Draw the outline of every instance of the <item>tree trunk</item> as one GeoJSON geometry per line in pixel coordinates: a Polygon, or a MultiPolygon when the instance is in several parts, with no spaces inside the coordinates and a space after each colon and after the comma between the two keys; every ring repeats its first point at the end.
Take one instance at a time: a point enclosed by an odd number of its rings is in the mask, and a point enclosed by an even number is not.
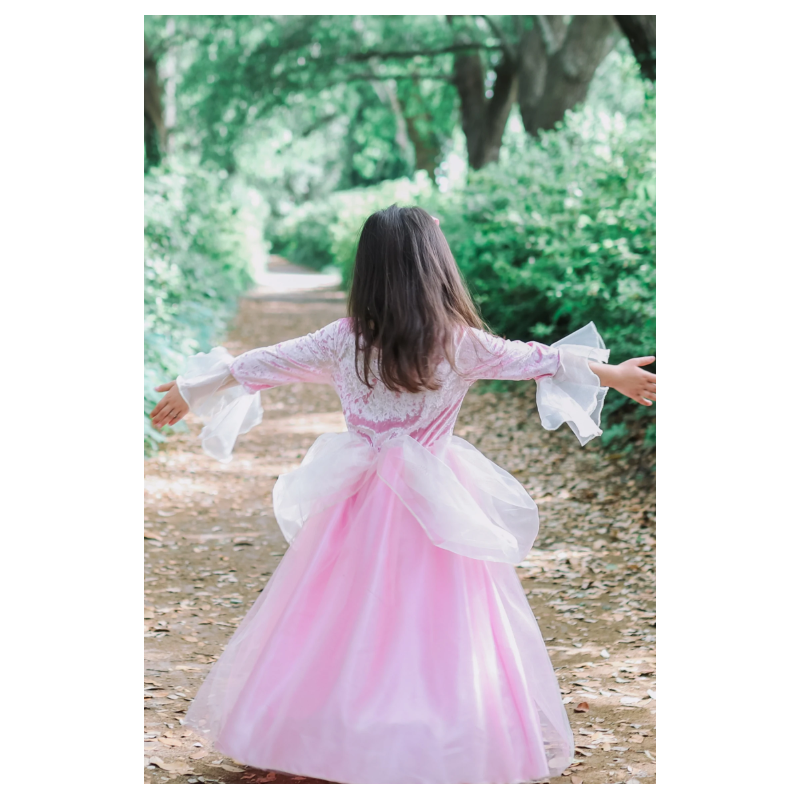
{"type": "Polygon", "coordinates": [[[545,24],[534,15],[532,27],[522,33],[520,40],[519,104],[524,127],[529,133],[535,121],[535,115],[537,107],[544,93],[546,79],[548,71],[548,51],[555,52],[547,45],[545,24]]]}
{"type": "Polygon", "coordinates": [[[488,105],[485,116],[485,125],[483,137],[483,160],[479,166],[498,160],[504,131],[512,108],[517,99],[518,93],[519,72],[518,63],[506,54],[496,68],[496,78],[493,88],[493,93],[488,105]]]}
{"type": "Polygon", "coordinates": [[[646,78],[655,82],[656,78],[656,15],[643,16],[623,15],[616,15],[615,19],[629,42],[633,53],[639,63],[641,74],[646,78]]]}
{"type": "Polygon", "coordinates": [[[148,168],[159,164],[165,151],[166,137],[166,131],[163,116],[161,86],[158,79],[156,60],[149,50],[145,41],[144,48],[144,139],[146,164],[148,168]]]}
{"type": "Polygon", "coordinates": [[[584,100],[596,69],[613,48],[620,35],[619,30],[612,17],[607,15],[576,15],[568,27],[559,47],[557,31],[547,32],[547,26],[538,18],[533,30],[527,32],[522,43],[520,86],[520,108],[525,129],[530,135],[537,136],[539,131],[552,129],[564,116],[565,112],[584,100]],[[551,51],[554,46],[558,46],[557,50],[551,51]]]}
{"type": "MultiPolygon", "coordinates": [[[[455,55],[453,81],[460,97],[462,128],[466,136],[469,166],[479,170],[484,165],[498,160],[504,130],[512,107],[517,98],[518,78],[518,64],[512,52],[505,47],[502,59],[495,69],[496,78],[490,99],[486,97],[486,73],[481,55],[477,52],[466,52],[455,55]]],[[[447,15],[447,20],[453,26],[455,16],[447,15]]]]}
{"type": "Polygon", "coordinates": [[[541,30],[548,55],[552,55],[558,51],[563,45],[569,26],[567,19],[564,15],[536,15],[534,18],[537,22],[541,30]]]}
{"type": "Polygon", "coordinates": [[[441,149],[431,136],[426,136],[421,132],[419,124],[419,116],[414,116],[406,119],[410,138],[414,146],[415,156],[415,171],[425,170],[433,182],[436,178],[435,171],[440,161],[441,149]]]}
{"type": "MultiPolygon", "coordinates": [[[[454,55],[454,82],[460,98],[462,127],[466,136],[469,163],[475,170],[498,159],[504,130],[513,104],[518,100],[525,130],[535,137],[540,130],[551,130],[564,116],[565,112],[584,100],[596,69],[613,48],[622,34],[613,16],[605,15],[576,15],[568,22],[564,15],[532,15],[515,19],[519,43],[508,44],[501,29],[497,33],[502,42],[503,57],[495,69],[497,75],[491,99],[486,99],[484,63],[479,53],[465,51],[454,55]]],[[[453,25],[453,16],[448,14],[448,22],[453,25]]]]}
{"type": "MultiPolygon", "coordinates": [[[[171,136],[177,122],[177,105],[176,100],[177,78],[177,57],[175,45],[170,45],[161,61],[161,73],[164,78],[163,108],[164,112],[165,144],[167,153],[171,152],[171,136]]],[[[170,17],[166,22],[165,29],[166,36],[170,38],[174,36],[176,27],[174,18],[170,17]]]]}
{"type": "Polygon", "coordinates": [[[466,137],[469,165],[477,168],[482,167],[483,133],[485,108],[486,102],[484,92],[484,70],[480,55],[475,53],[458,55],[454,58],[454,82],[460,98],[462,128],[466,137]]]}
{"type": "Polygon", "coordinates": [[[433,182],[436,177],[435,172],[441,157],[441,146],[436,136],[431,130],[431,114],[426,111],[412,113],[410,109],[410,103],[398,94],[398,98],[406,124],[409,137],[413,145],[415,162],[415,170],[425,170],[433,182]]]}
{"type": "Polygon", "coordinates": [[[455,56],[454,81],[461,103],[462,128],[466,136],[469,165],[477,170],[489,163],[498,160],[504,130],[512,107],[517,98],[518,80],[518,65],[506,54],[496,68],[496,78],[491,99],[485,97],[485,73],[480,54],[469,54],[455,56]]]}

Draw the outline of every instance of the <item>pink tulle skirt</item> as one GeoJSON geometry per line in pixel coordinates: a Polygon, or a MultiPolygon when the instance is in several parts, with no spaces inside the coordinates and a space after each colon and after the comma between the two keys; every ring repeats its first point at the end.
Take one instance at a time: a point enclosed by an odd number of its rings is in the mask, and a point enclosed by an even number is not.
{"type": "Polygon", "coordinates": [[[434,545],[416,517],[383,480],[373,473],[355,494],[311,517],[286,553],[278,569],[233,636],[188,710],[186,725],[209,737],[218,751],[250,766],[343,783],[518,783],[560,774],[572,761],[573,741],[561,696],[539,629],[512,564],[467,557],[434,545]]]}

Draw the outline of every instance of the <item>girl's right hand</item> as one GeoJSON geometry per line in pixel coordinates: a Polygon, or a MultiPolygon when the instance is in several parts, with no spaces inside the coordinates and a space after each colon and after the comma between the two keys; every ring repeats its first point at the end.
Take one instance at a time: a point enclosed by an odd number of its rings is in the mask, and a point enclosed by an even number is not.
{"type": "Polygon", "coordinates": [[[157,392],[167,392],[153,410],[150,415],[154,427],[161,428],[166,424],[173,425],[182,419],[189,410],[189,406],[179,392],[176,381],[171,381],[154,388],[157,392]]]}

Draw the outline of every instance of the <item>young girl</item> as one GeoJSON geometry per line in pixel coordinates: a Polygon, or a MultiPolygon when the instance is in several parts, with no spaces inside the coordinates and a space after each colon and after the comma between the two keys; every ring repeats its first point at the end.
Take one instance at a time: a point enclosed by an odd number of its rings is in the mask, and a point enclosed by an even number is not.
{"type": "Polygon", "coordinates": [[[550,431],[567,422],[582,444],[601,434],[600,413],[608,386],[647,406],[655,400],[655,376],[641,368],[652,356],[607,366],[608,353],[592,322],[554,345],[505,340],[485,332],[436,219],[421,209],[390,207],[367,218],[358,245],[347,317],[300,338],[231,357],[222,347],[190,358],[186,374],[158,389],[167,393],[152,413],[154,425],[174,424],[191,410],[206,422],[200,438],[206,454],[229,462],[236,437],[261,422],[260,390],[296,381],[332,384],[340,397],[348,432],[320,436],[297,469],[278,478],[273,494],[275,515],[290,546],[280,565],[209,674],[187,713],[186,725],[210,737],[216,749],[246,765],[342,783],[516,783],[559,775],[573,760],[573,740],[559,688],[540,633],[513,565],[525,559],[539,530],[537,508],[522,485],[452,431],[462,401],[471,384],[480,379],[537,380],[537,406],[543,426],[550,431]]]}

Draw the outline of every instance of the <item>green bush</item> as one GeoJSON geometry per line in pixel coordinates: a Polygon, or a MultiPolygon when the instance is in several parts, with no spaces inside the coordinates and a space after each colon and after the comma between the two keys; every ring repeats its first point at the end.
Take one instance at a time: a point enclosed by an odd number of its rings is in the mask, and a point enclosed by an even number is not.
{"type": "MultiPolygon", "coordinates": [[[[514,140],[508,143],[499,162],[471,175],[465,189],[436,197],[430,208],[438,217],[484,318],[496,332],[508,337],[552,342],[593,320],[617,362],[635,356],[655,354],[655,99],[650,98],[641,114],[626,118],[619,114],[612,116],[588,108],[568,113],[564,124],[536,140],[514,140]]],[[[654,408],[637,407],[632,419],[619,423],[618,410],[632,411],[632,402],[618,395],[609,395],[606,418],[613,435],[603,437],[604,443],[624,444],[631,429],[645,427],[647,443],[654,442],[654,408]]]]}
{"type": "Polygon", "coordinates": [[[345,286],[349,283],[359,232],[366,218],[375,211],[396,203],[403,205],[425,205],[435,190],[426,173],[419,171],[413,180],[406,178],[383,182],[374,186],[335,192],[321,200],[301,205],[269,231],[273,251],[293,262],[315,269],[334,267],[342,273],[345,286]]]}
{"type": "Polygon", "coordinates": [[[455,256],[488,323],[506,335],[521,338],[532,335],[558,337],[592,320],[614,344],[616,356],[626,358],[655,346],[655,111],[648,106],[647,113],[635,121],[595,114],[589,109],[568,116],[567,123],[559,130],[544,134],[541,139],[510,147],[501,161],[471,175],[467,188],[442,197],[434,204],[455,256]]]}
{"type": "Polygon", "coordinates": [[[151,427],[148,415],[161,396],[153,387],[178,375],[187,356],[209,348],[235,306],[236,298],[251,284],[241,227],[220,175],[189,165],[172,163],[170,169],[160,168],[145,175],[145,217],[144,244],[145,292],[144,439],[145,451],[150,454],[165,437],[151,427]]]}

